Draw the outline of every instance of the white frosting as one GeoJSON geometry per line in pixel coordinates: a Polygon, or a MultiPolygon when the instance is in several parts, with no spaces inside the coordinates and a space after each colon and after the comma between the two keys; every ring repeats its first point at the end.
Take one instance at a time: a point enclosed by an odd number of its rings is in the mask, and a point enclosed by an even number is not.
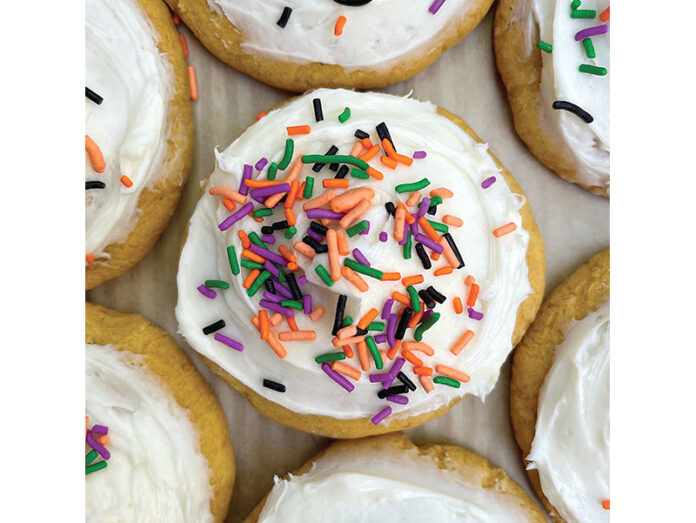
{"type": "Polygon", "coordinates": [[[428,10],[432,2],[427,0],[374,0],[363,6],[344,6],[332,0],[215,0],[207,0],[212,9],[222,13],[242,34],[244,39],[243,48],[246,52],[263,55],[279,60],[300,63],[317,62],[327,64],[335,64],[348,68],[374,69],[391,67],[406,56],[426,56],[438,42],[442,32],[465,18],[479,4],[470,0],[446,0],[437,13],[433,15],[428,10]],[[285,6],[292,7],[292,13],[285,28],[278,27],[277,22],[285,6]],[[334,36],[334,25],[341,14],[347,19],[341,36],[334,36]]]}
{"type": "MultiPolygon", "coordinates": [[[[436,308],[442,318],[422,339],[437,351],[433,357],[418,353],[428,367],[439,363],[462,370],[472,377],[457,390],[440,384],[429,395],[421,388],[409,394],[410,404],[404,407],[391,403],[393,411],[411,415],[436,409],[467,393],[483,397],[495,386],[501,366],[511,349],[511,338],[519,305],[531,293],[526,256],[529,236],[521,226],[521,197],[512,193],[488,152],[487,145],[478,143],[451,121],[437,114],[433,104],[383,94],[321,89],[303,96],[272,112],[249,128],[222,153],[217,152],[217,165],[209,184],[238,188],[244,163],[254,164],[263,155],[276,162],[282,156],[288,125],[312,123],[312,134],[295,136],[295,155],[324,152],[334,143],[342,154],[350,153],[356,128],[369,132],[373,143],[379,142],[374,127],[384,120],[399,152],[410,156],[416,150],[427,150],[427,157],[393,171],[384,168],[376,155],[369,163],[385,173],[382,181],[351,179],[351,187],[372,187],[375,192],[371,209],[362,217],[371,221],[370,233],[350,238],[350,248],[359,248],[375,268],[399,272],[404,276],[425,272],[414,250],[411,260],[403,260],[401,247],[392,239],[393,219],[386,214],[384,204],[389,201],[406,200],[410,193],[396,194],[394,186],[428,177],[432,184],[421,192],[444,186],[456,194],[439,206],[436,221],[446,213],[461,217],[466,225],[449,229],[467,266],[446,276],[434,277],[431,270],[425,273],[426,282],[416,288],[432,285],[449,297],[445,303],[436,308]],[[467,290],[463,282],[466,274],[474,275],[481,288],[476,308],[486,315],[481,322],[454,313],[452,302],[455,292],[465,301],[467,290]],[[449,349],[468,328],[477,335],[457,357],[449,349]],[[510,222],[517,223],[517,231],[498,239],[491,235],[494,228],[510,222]],[[315,124],[311,99],[322,99],[325,121],[315,124]],[[337,123],[337,117],[347,105],[353,113],[346,124],[337,123]],[[480,182],[493,175],[498,179],[489,189],[481,189],[480,182]],[[388,230],[390,239],[382,244],[377,237],[381,230],[388,230]]],[[[251,389],[296,412],[348,419],[371,417],[386,405],[376,394],[380,387],[363,374],[350,395],[327,376],[313,358],[333,350],[331,331],[338,294],[348,294],[346,314],[357,320],[373,307],[380,309],[393,291],[406,292],[400,281],[382,282],[365,277],[371,288],[363,294],[342,278],[329,288],[321,282],[314,269],[319,262],[328,268],[327,254],[318,254],[312,262],[298,254],[298,263],[309,281],[302,291],[312,295],[314,307],[322,304],[328,312],[316,323],[297,310],[295,315],[299,328],[317,330],[316,342],[285,342],[289,355],[281,360],[260,338],[249,319],[257,313],[262,290],[251,299],[241,285],[247,269],[235,278],[231,273],[225,247],[234,245],[239,256],[242,249],[237,230],[260,230],[259,226],[246,218],[223,233],[216,226],[230,213],[206,189],[194,212],[180,260],[176,314],[180,330],[191,346],[251,389]],[[244,352],[235,351],[203,334],[201,328],[221,318],[228,324],[221,332],[245,344],[244,352]],[[232,286],[211,300],[201,295],[196,288],[209,278],[229,281],[232,286]],[[287,393],[270,392],[261,385],[264,377],[286,384],[287,393]]],[[[277,232],[276,240],[290,247],[302,237],[310,224],[299,203],[295,207],[297,233],[290,242],[277,232]]],[[[306,164],[298,179],[315,175],[315,197],[321,190],[321,180],[335,174],[326,167],[318,175],[306,164]]],[[[282,207],[266,220],[266,224],[282,219],[282,207]]],[[[408,361],[402,369],[419,385],[408,361]]],[[[343,362],[360,368],[357,357],[343,362]]],[[[284,321],[274,331],[288,330],[284,321]]],[[[408,329],[405,340],[412,339],[413,331],[408,329]]],[[[433,262],[433,270],[446,262],[433,262]]]]}
{"type": "Polygon", "coordinates": [[[535,436],[528,459],[531,463],[528,467],[538,469],[544,494],[566,522],[609,522],[609,512],[600,504],[609,497],[610,422],[609,407],[610,360],[609,353],[609,301],[578,322],[572,322],[566,332],[564,340],[555,350],[554,361],[546,377],[540,393],[535,436]]]}
{"type": "Polygon", "coordinates": [[[86,252],[100,257],[107,246],[125,239],[134,226],[139,214],[137,203],[142,190],[156,182],[166,151],[167,103],[173,93],[173,71],[165,55],[161,54],[156,45],[158,37],[146,13],[136,0],[87,0],[85,24],[86,85],[104,98],[100,106],[85,98],[86,132],[102,150],[106,166],[104,172],[98,173],[92,168],[89,158],[85,155],[86,180],[103,181],[106,185],[106,189],[91,189],[86,191],[86,252]],[[119,181],[123,174],[132,180],[133,186],[129,188],[119,181]]]}
{"type": "MultiPolygon", "coordinates": [[[[580,9],[597,10],[597,17],[593,19],[574,19],[570,17],[570,2],[565,0],[530,0],[533,5],[533,15],[539,27],[539,38],[553,46],[552,53],[541,52],[542,60],[541,101],[547,125],[551,126],[551,131],[565,142],[568,153],[573,155],[578,166],[578,182],[586,185],[603,187],[609,193],[610,161],[610,140],[609,131],[610,123],[609,90],[611,70],[610,65],[610,32],[591,38],[597,54],[595,59],[587,58],[582,42],[574,40],[577,31],[603,24],[598,15],[609,5],[609,0],[583,0],[580,9]],[[551,105],[557,100],[572,102],[593,116],[593,122],[588,124],[574,114],[564,110],[554,110],[551,105]],[[605,77],[581,72],[577,69],[581,63],[605,67],[608,73],[605,77]]],[[[529,46],[537,44],[530,39],[529,46]]]]}
{"type": "Polygon", "coordinates": [[[460,475],[448,470],[438,469],[437,464],[429,458],[421,456],[414,449],[395,455],[379,456],[354,452],[347,456],[323,457],[316,461],[309,472],[285,480],[277,477],[259,518],[259,523],[280,523],[333,521],[337,523],[360,522],[441,522],[445,521],[510,523],[528,521],[514,497],[501,493],[494,488],[485,489],[475,480],[465,480],[460,475]]]}
{"type": "Polygon", "coordinates": [[[207,461],[200,451],[197,431],[188,416],[188,411],[181,407],[158,379],[144,368],[139,356],[113,347],[87,344],[85,357],[86,365],[86,414],[89,418],[89,425],[99,424],[109,427],[109,441],[107,448],[111,454],[107,467],[85,477],[86,520],[90,523],[124,521],[213,522],[210,505],[212,495],[207,461]]]}

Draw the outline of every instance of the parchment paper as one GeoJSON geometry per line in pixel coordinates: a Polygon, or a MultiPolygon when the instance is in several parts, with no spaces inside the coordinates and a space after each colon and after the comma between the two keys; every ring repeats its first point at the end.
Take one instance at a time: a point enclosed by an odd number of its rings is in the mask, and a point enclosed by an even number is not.
{"type": "MultiPolygon", "coordinates": [[[[225,410],[235,452],[237,475],[228,522],[242,521],[273,484],[273,475],[285,473],[299,466],[327,444],[328,440],[286,428],[262,416],[243,398],[212,373],[178,334],[175,315],[178,251],[184,229],[199,197],[200,183],[214,168],[214,146],[227,147],[258,114],[291,95],[264,85],[228,67],[208,53],[182,23],[179,29],[185,34],[190,51],[189,62],[196,68],[199,98],[194,104],[195,148],[193,164],[188,183],[172,220],[151,252],[136,266],[122,276],[87,293],[87,299],[126,312],[138,312],[166,330],[190,356],[216,393],[225,410]]],[[[514,131],[502,84],[495,68],[492,39],[493,9],[476,30],[427,69],[412,79],[386,88],[386,92],[403,96],[413,90],[413,96],[430,101],[463,117],[517,179],[528,197],[545,241],[547,270],[547,292],[592,255],[609,245],[609,202],[558,178],[534,158],[514,131]]],[[[452,443],[470,448],[502,467],[536,499],[521,465],[520,453],[512,435],[508,409],[509,359],[502,371],[497,385],[484,403],[473,397],[465,398],[445,415],[407,432],[416,443],[452,443]]]]}

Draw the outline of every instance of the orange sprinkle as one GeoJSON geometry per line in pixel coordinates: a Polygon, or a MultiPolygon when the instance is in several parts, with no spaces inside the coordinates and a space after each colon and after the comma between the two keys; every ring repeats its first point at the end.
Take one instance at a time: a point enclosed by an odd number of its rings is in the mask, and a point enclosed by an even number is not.
{"type": "Polygon", "coordinates": [[[342,328],[337,331],[336,336],[340,339],[344,339],[352,337],[357,334],[357,327],[354,325],[349,325],[342,328]]]}
{"type": "Polygon", "coordinates": [[[413,224],[416,220],[413,216],[406,208],[403,203],[399,203],[396,209],[401,208],[404,210],[405,214],[405,220],[409,225],[413,224]]]}
{"type": "Polygon", "coordinates": [[[366,329],[369,324],[378,316],[379,312],[377,308],[371,308],[360,320],[356,326],[360,329],[366,329]]]}
{"type": "Polygon", "coordinates": [[[269,321],[271,325],[272,326],[276,326],[281,323],[282,319],[283,321],[284,316],[279,313],[275,313],[270,317],[269,321]]]}
{"type": "Polygon", "coordinates": [[[396,156],[396,160],[400,163],[404,164],[408,166],[412,166],[413,160],[411,157],[403,155],[397,153],[396,156]]]}
{"type": "Polygon", "coordinates": [[[304,198],[305,181],[303,181],[302,183],[301,181],[300,187],[297,194],[297,200],[303,200],[304,198]]]}
{"type": "Polygon", "coordinates": [[[346,356],[346,358],[353,358],[354,354],[353,349],[350,345],[344,345],[343,348],[344,353],[346,356]]]}
{"type": "Polygon", "coordinates": [[[456,314],[461,314],[463,311],[463,306],[460,298],[458,296],[453,299],[453,304],[454,310],[456,314]]]}
{"type": "Polygon", "coordinates": [[[422,283],[423,283],[424,279],[423,275],[418,274],[420,275],[415,275],[402,278],[402,282],[403,286],[407,287],[412,285],[416,285],[422,283]]]}
{"type": "MultiPolygon", "coordinates": [[[[599,16],[600,20],[604,22],[608,21],[610,18],[610,7],[607,7],[599,16]]],[[[609,501],[610,500],[606,500],[608,505],[609,501]]],[[[604,508],[608,508],[608,506],[604,508]]]]}
{"type": "Polygon", "coordinates": [[[403,342],[404,349],[411,351],[419,351],[424,353],[429,356],[433,356],[434,350],[428,345],[422,342],[412,341],[403,342]]]}
{"type": "Polygon", "coordinates": [[[284,212],[287,222],[288,220],[288,225],[292,226],[296,225],[296,218],[292,209],[293,208],[286,208],[285,210],[284,208],[284,212]]]}
{"type": "Polygon", "coordinates": [[[473,276],[471,275],[467,275],[467,276],[465,279],[465,285],[470,286],[474,283],[475,280],[473,276]]]}
{"type": "Polygon", "coordinates": [[[438,242],[443,248],[443,253],[451,267],[458,267],[459,263],[457,258],[449,244],[443,236],[438,242]]]}
{"type": "Polygon", "coordinates": [[[392,360],[393,360],[395,354],[394,350],[390,349],[389,351],[379,350],[379,352],[383,362],[387,362],[387,359],[392,360]]]}
{"type": "Polygon", "coordinates": [[[294,179],[291,183],[291,187],[286,200],[284,203],[284,208],[292,208],[295,202],[300,186],[300,182],[294,179]]]}
{"type": "Polygon", "coordinates": [[[401,274],[398,272],[384,272],[381,281],[397,281],[401,278],[401,274]]]}
{"type": "Polygon", "coordinates": [[[463,225],[463,221],[461,218],[451,215],[447,214],[442,217],[442,219],[443,223],[456,228],[460,227],[463,225]]]}
{"type": "MultiPolygon", "coordinates": [[[[269,331],[267,340],[266,340],[269,345],[276,353],[280,358],[284,358],[287,354],[287,352],[283,345],[282,345],[271,331],[269,331]]],[[[259,319],[255,316],[253,316],[251,321],[258,330],[260,329],[260,324],[259,319]]]]}
{"type": "Polygon", "coordinates": [[[421,375],[419,378],[419,380],[424,390],[428,393],[432,392],[433,389],[434,391],[434,386],[431,381],[429,377],[421,375]]]}
{"type": "Polygon", "coordinates": [[[256,121],[257,121],[263,118],[268,113],[263,112],[259,112],[256,117],[256,121]]]}
{"type": "Polygon", "coordinates": [[[367,174],[372,177],[378,180],[382,180],[383,178],[383,173],[369,166],[366,170],[367,174]]]}
{"type": "Polygon", "coordinates": [[[348,242],[346,237],[344,231],[339,229],[337,231],[338,247],[340,255],[345,256],[350,254],[350,250],[348,242]]]}
{"type": "Polygon", "coordinates": [[[397,161],[390,158],[387,156],[384,155],[380,156],[380,162],[388,168],[393,169],[395,169],[397,165],[397,161]]]}
{"type": "Polygon", "coordinates": [[[314,330],[306,331],[299,331],[284,331],[278,333],[278,339],[282,341],[311,341],[316,339],[316,333],[314,330]]]}
{"type": "Polygon", "coordinates": [[[329,205],[332,211],[337,212],[345,212],[357,205],[362,198],[371,200],[375,194],[373,189],[366,187],[362,187],[347,191],[339,196],[332,198],[329,205]]]}
{"type": "Polygon", "coordinates": [[[259,311],[260,328],[261,340],[267,340],[269,331],[269,326],[268,315],[267,310],[263,309],[259,311]]]}
{"type": "Polygon", "coordinates": [[[132,181],[128,176],[124,175],[122,175],[120,179],[121,183],[125,186],[129,188],[133,186],[133,182],[132,181]]]}
{"type": "Polygon", "coordinates": [[[416,190],[418,191],[413,192],[406,201],[406,206],[410,207],[414,206],[420,199],[422,195],[420,191],[416,190]]]}
{"type": "Polygon", "coordinates": [[[103,434],[96,438],[95,438],[97,442],[104,446],[109,444],[110,440],[109,436],[107,434],[103,434]]]}
{"type": "Polygon", "coordinates": [[[326,227],[332,226],[331,225],[331,219],[327,219],[321,218],[323,219],[319,219],[320,223],[326,227]]]}
{"type": "Polygon", "coordinates": [[[432,226],[425,217],[422,216],[418,218],[418,223],[429,238],[435,242],[439,242],[440,238],[437,232],[433,228],[432,226]]]}
{"type": "Polygon", "coordinates": [[[405,217],[405,209],[402,207],[397,207],[395,214],[394,227],[394,239],[398,242],[403,240],[404,229],[405,217]]]}
{"type": "Polygon", "coordinates": [[[410,351],[404,348],[401,352],[402,356],[414,365],[417,366],[423,366],[424,364],[422,360],[421,360],[410,351]]]}
{"type": "Polygon", "coordinates": [[[322,306],[318,306],[311,312],[309,316],[312,321],[317,321],[323,316],[325,312],[325,308],[322,306]]]}
{"type": "Polygon", "coordinates": [[[263,217],[254,217],[252,214],[253,211],[247,214],[247,216],[251,218],[255,221],[259,223],[263,222],[263,217]]]}
{"type": "Polygon", "coordinates": [[[346,17],[342,15],[341,14],[336,21],[334,29],[334,35],[337,36],[341,36],[346,22],[346,17]]]}
{"type": "Polygon", "coordinates": [[[231,199],[227,198],[225,199],[224,199],[222,203],[226,208],[227,210],[232,211],[236,206],[234,202],[231,199]]]}
{"type": "Polygon", "coordinates": [[[249,289],[255,280],[260,274],[261,271],[258,269],[254,269],[245,279],[243,283],[243,287],[246,289],[249,289]]]}
{"type": "Polygon", "coordinates": [[[316,254],[313,248],[303,242],[299,241],[293,245],[294,250],[295,250],[309,259],[313,260],[316,254]]]}
{"type": "Polygon", "coordinates": [[[209,194],[215,196],[219,196],[230,199],[237,203],[241,204],[245,204],[247,200],[247,197],[234,190],[230,188],[219,186],[214,186],[209,189],[209,194]]]}
{"type": "Polygon", "coordinates": [[[351,151],[349,154],[350,156],[357,157],[361,154],[362,154],[363,146],[360,142],[356,142],[351,151]]]}
{"type": "Polygon", "coordinates": [[[410,298],[407,296],[399,292],[395,291],[391,293],[391,298],[407,306],[411,306],[410,298]]]}
{"type": "Polygon", "coordinates": [[[328,253],[330,272],[331,279],[334,281],[338,281],[341,277],[341,270],[338,248],[337,232],[333,229],[328,229],[326,233],[326,240],[328,249],[328,253]]]}
{"type": "Polygon", "coordinates": [[[375,144],[359,157],[359,159],[367,162],[368,161],[374,157],[380,150],[380,149],[379,145],[375,144]]]}
{"type": "Polygon", "coordinates": [[[287,266],[288,269],[292,271],[295,271],[299,269],[299,265],[298,267],[297,263],[291,262],[289,262],[287,266]]]}
{"type": "Polygon", "coordinates": [[[245,185],[251,188],[263,188],[271,186],[279,185],[281,183],[276,180],[259,180],[245,179],[244,181],[245,185]]]}
{"type": "Polygon", "coordinates": [[[330,366],[333,370],[349,377],[357,381],[360,379],[362,373],[358,370],[348,365],[338,361],[335,361],[330,364],[330,366]]]}
{"type": "Polygon", "coordinates": [[[343,339],[335,338],[332,341],[332,343],[335,347],[348,345],[362,341],[366,338],[363,334],[362,336],[357,336],[343,339]]]}
{"type": "Polygon", "coordinates": [[[369,286],[362,277],[350,268],[345,266],[341,267],[341,275],[356,287],[362,292],[366,292],[369,288],[369,286]]]}
{"type": "Polygon", "coordinates": [[[435,366],[435,371],[446,376],[462,382],[466,383],[470,381],[470,377],[465,373],[453,368],[443,365],[439,364],[435,366]]]}
{"type": "Polygon", "coordinates": [[[286,318],[288,325],[292,331],[298,331],[299,329],[296,323],[294,316],[288,316],[290,317],[286,317],[286,318]]]}
{"type": "Polygon", "coordinates": [[[358,204],[351,209],[344,217],[339,220],[339,226],[343,228],[347,228],[359,219],[363,214],[369,210],[371,205],[369,201],[365,199],[361,199],[358,204]]]}
{"type": "Polygon", "coordinates": [[[466,330],[462,336],[457,340],[450,350],[453,354],[458,355],[471,340],[475,333],[471,330],[466,330]]]}
{"type": "Polygon", "coordinates": [[[381,142],[382,147],[387,155],[391,160],[398,161],[397,158],[397,154],[389,140],[385,138],[381,142]]]}
{"type": "Polygon", "coordinates": [[[85,149],[89,158],[91,166],[96,172],[100,173],[105,170],[105,163],[102,152],[96,143],[87,135],[85,135],[85,149]]]}
{"type": "Polygon", "coordinates": [[[287,247],[283,245],[279,245],[278,248],[279,253],[287,260],[290,262],[295,262],[298,260],[295,256],[287,247]]]}
{"type": "Polygon", "coordinates": [[[310,134],[312,128],[308,125],[299,125],[297,126],[291,126],[287,127],[287,131],[288,135],[295,135],[310,134]]]}
{"type": "Polygon", "coordinates": [[[435,276],[439,276],[451,274],[454,270],[452,266],[444,266],[446,267],[441,267],[435,270],[434,273],[435,276]]]}
{"type": "Polygon", "coordinates": [[[480,289],[478,284],[474,283],[470,286],[470,290],[467,299],[467,306],[472,307],[474,307],[477,299],[478,294],[480,289]]]}
{"type": "Polygon", "coordinates": [[[175,13],[172,16],[172,20],[174,24],[178,26],[180,24],[181,20],[179,15],[175,13]]]}
{"type": "Polygon", "coordinates": [[[413,314],[408,323],[407,327],[410,328],[415,328],[420,321],[425,312],[425,305],[421,302],[420,301],[421,306],[420,311],[414,314],[413,314]]]}
{"type": "Polygon", "coordinates": [[[252,261],[259,263],[265,263],[266,259],[259,255],[253,252],[248,249],[243,249],[242,254],[242,256],[247,258],[251,260],[252,261]]]}
{"type": "Polygon", "coordinates": [[[449,198],[453,197],[454,193],[450,190],[446,188],[442,187],[431,190],[430,193],[429,193],[431,197],[439,196],[443,199],[449,198]]]}
{"type": "Polygon", "coordinates": [[[287,195],[287,192],[281,192],[283,193],[278,193],[270,196],[266,199],[264,203],[265,207],[272,209],[273,209],[280,200],[287,195]]]}
{"type": "Polygon", "coordinates": [[[435,261],[439,260],[441,256],[442,255],[433,251],[430,255],[430,258],[435,261]]]}
{"type": "MultiPolygon", "coordinates": [[[[610,500],[608,499],[606,499],[601,501],[602,507],[606,510],[610,510],[610,500]]],[[[606,12],[608,13],[609,8],[607,8],[606,12]]],[[[607,17],[608,19],[608,16],[607,17]]]]}
{"type": "Polygon", "coordinates": [[[496,237],[501,237],[514,231],[517,227],[514,222],[510,222],[506,224],[493,230],[493,235],[496,237]]]}
{"type": "Polygon", "coordinates": [[[94,262],[95,258],[94,254],[90,253],[87,253],[85,257],[87,263],[91,263],[94,262]]]}
{"type": "Polygon", "coordinates": [[[430,376],[434,373],[433,372],[432,368],[420,366],[414,366],[413,371],[416,375],[423,376],[430,376]]]}
{"type": "Polygon", "coordinates": [[[183,33],[179,33],[179,37],[181,42],[182,47],[185,57],[189,57],[189,51],[185,37],[183,33]]]}
{"type": "Polygon", "coordinates": [[[329,189],[320,195],[310,200],[306,201],[303,205],[303,210],[309,210],[319,208],[328,203],[337,196],[333,190],[329,189]]]}
{"type": "Polygon", "coordinates": [[[362,370],[366,371],[370,370],[370,361],[368,349],[366,342],[362,341],[357,343],[357,348],[358,356],[362,370]]]}
{"type": "MultiPolygon", "coordinates": [[[[395,346],[390,348],[387,353],[387,357],[389,360],[393,360],[396,354],[399,350],[401,348],[402,342],[401,340],[396,340],[396,342],[395,346]]],[[[380,354],[383,354],[383,351],[380,351],[380,354]]],[[[384,358],[383,356],[383,360],[384,362],[384,358]]]]}
{"type": "Polygon", "coordinates": [[[368,150],[372,148],[374,146],[373,145],[369,138],[365,138],[361,140],[360,139],[361,146],[368,150]]]}
{"type": "Polygon", "coordinates": [[[243,248],[247,249],[250,247],[251,243],[245,231],[239,229],[238,233],[238,237],[239,237],[242,244],[243,248]]]}
{"type": "Polygon", "coordinates": [[[188,74],[190,86],[190,96],[191,100],[197,100],[198,94],[196,76],[195,70],[193,66],[189,65],[188,68],[188,74]]]}
{"type": "Polygon", "coordinates": [[[325,188],[337,188],[346,189],[350,186],[350,181],[346,178],[330,178],[322,180],[322,186],[325,188]]]}

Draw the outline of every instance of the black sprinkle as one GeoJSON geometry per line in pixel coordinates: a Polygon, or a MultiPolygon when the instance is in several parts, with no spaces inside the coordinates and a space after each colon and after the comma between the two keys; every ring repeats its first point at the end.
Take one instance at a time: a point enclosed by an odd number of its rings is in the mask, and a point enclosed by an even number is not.
{"type": "Polygon", "coordinates": [[[307,236],[303,237],[301,241],[306,244],[313,248],[318,254],[322,246],[320,243],[310,236],[306,235],[307,236]]]}
{"type": "Polygon", "coordinates": [[[381,122],[383,123],[378,124],[376,128],[378,135],[380,139],[380,142],[386,138],[391,144],[395,152],[396,152],[395,146],[388,129],[385,122],[381,122]]]}
{"type": "Polygon", "coordinates": [[[287,391],[285,385],[276,382],[268,379],[263,379],[263,386],[270,389],[283,393],[287,391]]]}
{"type": "Polygon", "coordinates": [[[436,215],[437,211],[437,206],[435,205],[429,207],[427,213],[430,215],[436,215]]]}
{"type": "Polygon", "coordinates": [[[369,138],[369,134],[359,129],[357,129],[354,134],[355,137],[361,140],[366,139],[364,138],[369,138]]]}
{"type": "Polygon", "coordinates": [[[395,206],[392,202],[388,202],[386,203],[385,204],[385,208],[389,215],[390,214],[392,216],[396,215],[395,214],[396,207],[395,206]]]}
{"type": "Polygon", "coordinates": [[[275,229],[271,226],[262,226],[261,230],[262,234],[266,235],[270,235],[274,233],[275,231],[275,229]]]}
{"type": "Polygon", "coordinates": [[[446,300],[446,296],[445,296],[438,291],[432,286],[429,286],[427,289],[428,294],[437,302],[440,304],[444,303],[446,300]]]}
{"type": "Polygon", "coordinates": [[[406,387],[412,391],[415,391],[417,387],[416,386],[403,372],[404,371],[400,371],[397,375],[397,379],[403,383],[406,387]]]}
{"type": "MultiPolygon", "coordinates": [[[[338,147],[332,144],[325,154],[326,155],[335,155],[338,151],[338,147]]],[[[315,163],[312,169],[315,172],[320,172],[320,170],[327,164],[323,163],[315,163]]]]}
{"type": "Polygon", "coordinates": [[[407,327],[413,311],[410,307],[406,307],[403,311],[398,325],[396,331],[395,335],[395,339],[402,340],[405,334],[407,327]]]}
{"type": "Polygon", "coordinates": [[[85,184],[85,188],[86,190],[93,189],[103,189],[107,186],[104,182],[100,181],[86,181],[85,184]]]}
{"type": "Polygon", "coordinates": [[[422,299],[428,309],[433,309],[436,305],[435,301],[433,299],[426,289],[422,289],[418,291],[418,296],[422,299]]]}
{"type": "Polygon", "coordinates": [[[292,12],[292,10],[290,7],[286,6],[283,10],[281,15],[276,24],[282,28],[285,28],[292,12]]]}
{"type": "Polygon", "coordinates": [[[339,164],[337,163],[332,163],[329,165],[329,169],[335,172],[336,171],[339,169],[339,164]]]}
{"type": "Polygon", "coordinates": [[[225,327],[225,322],[221,319],[203,328],[203,333],[207,335],[217,331],[225,327]]]}
{"type": "Polygon", "coordinates": [[[88,98],[92,101],[98,105],[100,105],[103,101],[103,97],[102,97],[88,87],[86,85],[85,90],[87,99],[88,98]]]}
{"type": "Polygon", "coordinates": [[[424,269],[428,270],[432,267],[432,263],[425,250],[424,246],[420,243],[416,243],[415,249],[418,256],[424,268],[424,269]]]}
{"type": "Polygon", "coordinates": [[[272,280],[270,278],[265,280],[264,285],[266,290],[271,293],[275,294],[276,292],[275,286],[272,280]]]}
{"type": "Polygon", "coordinates": [[[346,165],[342,165],[335,176],[335,178],[345,178],[349,172],[350,168],[346,165]]]}
{"type": "Polygon", "coordinates": [[[281,221],[275,222],[271,224],[271,226],[275,231],[289,228],[289,225],[286,219],[281,221]]]}
{"type": "Polygon", "coordinates": [[[365,5],[371,1],[372,0],[333,0],[337,3],[342,5],[351,6],[361,6],[365,5]]]}
{"type": "Polygon", "coordinates": [[[315,232],[323,236],[325,236],[328,230],[328,228],[319,223],[315,221],[311,221],[310,224],[309,228],[315,232]]]}
{"type": "Polygon", "coordinates": [[[442,235],[448,243],[459,263],[458,269],[465,266],[463,259],[457,246],[453,239],[449,233],[446,233],[442,235]]]}
{"type": "Polygon", "coordinates": [[[378,391],[378,397],[382,399],[392,395],[403,394],[407,393],[409,389],[406,385],[396,385],[386,389],[382,389],[378,391]]]}
{"type": "Polygon", "coordinates": [[[362,336],[367,334],[367,329],[362,329],[358,327],[356,327],[357,331],[356,332],[356,336],[362,336]]]}
{"type": "Polygon", "coordinates": [[[578,106],[570,102],[564,101],[554,101],[552,105],[553,109],[558,110],[566,110],[573,113],[584,121],[589,124],[593,122],[593,117],[587,112],[578,106]]]}
{"type": "Polygon", "coordinates": [[[300,289],[297,283],[294,273],[288,272],[285,276],[290,290],[292,295],[295,300],[302,300],[302,294],[300,289]]]}
{"type": "Polygon", "coordinates": [[[338,331],[342,327],[347,297],[347,296],[342,294],[338,296],[337,303],[335,311],[334,322],[332,330],[332,335],[336,335],[338,331]]]}
{"type": "Polygon", "coordinates": [[[322,105],[321,100],[318,98],[314,98],[313,101],[313,105],[315,117],[315,121],[318,122],[322,121],[324,119],[322,105]]]}

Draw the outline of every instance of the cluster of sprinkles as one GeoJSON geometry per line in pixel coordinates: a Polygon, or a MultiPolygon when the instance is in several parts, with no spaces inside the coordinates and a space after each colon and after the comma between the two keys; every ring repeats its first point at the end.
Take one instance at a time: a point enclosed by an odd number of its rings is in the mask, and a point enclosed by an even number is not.
{"type": "MultiPolygon", "coordinates": [[[[592,38],[606,34],[608,31],[608,24],[604,23],[580,30],[574,35],[574,39],[582,44],[585,54],[588,59],[596,59],[597,57],[592,38]]],[[[558,100],[553,102],[552,107],[555,110],[565,110],[571,112],[589,124],[594,120],[593,116],[577,105],[571,102],[558,100]]],[[[576,19],[583,19],[592,20],[597,18],[597,11],[592,9],[580,9],[581,4],[581,0],[572,0],[570,7],[570,17],[576,19]]],[[[607,68],[591,64],[583,64],[578,65],[578,70],[583,73],[601,76],[607,75],[607,68]]],[[[542,51],[548,53],[552,53],[553,45],[540,39],[535,45],[542,51]]],[[[598,15],[601,22],[608,22],[610,17],[610,7],[608,7],[598,15]]]]}
{"type": "Polygon", "coordinates": [[[90,449],[86,455],[86,476],[99,470],[106,468],[111,455],[106,446],[109,442],[108,427],[96,424],[89,428],[89,418],[87,415],[85,418],[86,445],[90,449]]]}
{"type": "MultiPolygon", "coordinates": [[[[211,185],[208,193],[219,198],[230,214],[217,226],[223,232],[239,222],[262,224],[258,232],[247,226],[238,230],[241,253],[232,244],[225,248],[231,273],[242,278],[248,297],[259,296],[259,311],[250,319],[260,336],[281,359],[288,353],[283,342],[316,340],[316,331],[298,326],[300,313],[314,323],[333,309],[332,350],[315,356],[315,362],[328,377],[350,394],[366,372],[368,381],[379,386],[376,395],[388,403],[370,419],[376,425],[393,413],[391,404],[406,405],[417,386],[405,373],[406,362],[427,394],[437,385],[457,388],[471,379],[465,372],[445,365],[428,366],[418,355],[435,356],[435,349],[424,340],[440,318],[448,299],[444,288],[426,284],[423,274],[406,275],[382,270],[358,248],[350,245],[351,238],[369,233],[372,223],[363,217],[370,208],[376,191],[368,187],[350,187],[363,179],[383,180],[385,174],[366,163],[380,154],[380,162],[389,170],[409,168],[415,160],[427,157],[427,151],[416,151],[410,156],[399,153],[385,121],[375,126],[376,136],[356,128],[354,144],[348,154],[342,154],[334,144],[323,154],[296,154],[293,135],[311,133],[311,125],[286,127],[288,136],[280,161],[268,163],[268,158],[244,165],[239,189],[211,185]],[[318,263],[314,270],[321,281],[329,288],[342,278],[361,293],[382,282],[400,282],[403,291],[393,291],[378,309],[373,307],[358,319],[345,314],[349,296],[340,293],[335,304],[319,304],[304,289],[308,278],[299,274],[298,255],[311,261],[323,253],[328,264],[318,263]],[[296,229],[296,212],[302,212],[311,222],[302,234],[296,229]],[[261,171],[268,165],[266,179],[252,179],[254,169],[261,171]],[[315,176],[323,172],[333,176],[315,184],[315,176]],[[303,167],[311,165],[311,175],[301,176],[303,167]],[[271,221],[280,210],[284,219],[271,221]],[[282,245],[283,239],[295,242],[290,246],[282,245]],[[275,179],[284,170],[283,179],[275,179]]],[[[463,219],[446,213],[437,221],[438,206],[455,194],[445,187],[432,188],[428,177],[395,186],[396,195],[408,195],[406,202],[386,202],[384,211],[394,226],[387,226],[404,259],[412,259],[414,250],[425,272],[431,269],[436,278],[465,268],[465,261],[449,230],[463,226],[463,219]]],[[[480,286],[470,274],[463,279],[462,294],[449,300],[456,314],[467,314],[473,321],[481,321],[480,286]]],[[[202,328],[216,341],[238,351],[245,350],[243,344],[221,332],[227,325],[222,318],[202,328]]],[[[212,300],[231,286],[224,280],[206,280],[197,287],[201,295],[212,300]]],[[[448,350],[458,356],[476,335],[472,329],[464,330],[448,350]]],[[[498,239],[514,231],[518,227],[512,222],[496,227],[491,234],[498,239]]],[[[321,99],[314,97],[312,105],[316,122],[325,120],[321,99]]],[[[279,393],[286,392],[286,385],[265,377],[263,386],[279,393]]],[[[336,118],[341,126],[350,120],[350,108],[345,107],[336,118]]],[[[483,191],[497,181],[493,175],[480,183],[483,191]]],[[[389,242],[388,231],[379,232],[379,241],[389,242]]]]}

